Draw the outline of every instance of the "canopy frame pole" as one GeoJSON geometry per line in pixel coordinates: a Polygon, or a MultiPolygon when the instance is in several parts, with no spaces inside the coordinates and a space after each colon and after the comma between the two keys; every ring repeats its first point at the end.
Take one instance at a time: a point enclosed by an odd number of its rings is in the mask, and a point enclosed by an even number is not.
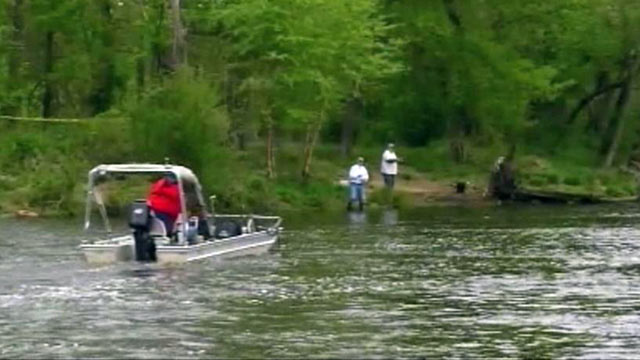
{"type": "Polygon", "coordinates": [[[89,230],[91,223],[91,218],[93,191],[93,180],[92,171],[90,171],[88,177],[87,192],[85,208],[85,213],[84,230],[87,231],[89,230]]]}
{"type": "Polygon", "coordinates": [[[94,202],[96,203],[105,227],[105,229],[108,235],[112,235],[112,230],[105,206],[103,201],[99,193],[95,189],[95,169],[90,171],[88,176],[87,193],[85,212],[85,221],[84,230],[86,231],[90,229],[91,223],[91,218],[92,206],[94,202]]]}
{"type": "Polygon", "coordinates": [[[185,198],[183,182],[181,176],[176,172],[172,170],[171,172],[175,175],[178,181],[182,218],[181,229],[182,233],[181,240],[184,245],[188,244],[187,237],[188,221],[188,217],[186,205],[186,200],[185,198]]]}

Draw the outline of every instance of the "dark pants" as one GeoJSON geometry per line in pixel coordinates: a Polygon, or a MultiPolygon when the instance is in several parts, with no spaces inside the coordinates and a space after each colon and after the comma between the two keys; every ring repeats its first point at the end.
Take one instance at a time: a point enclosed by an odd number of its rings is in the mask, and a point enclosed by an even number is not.
{"type": "Polygon", "coordinates": [[[386,174],[382,173],[382,175],[384,182],[385,186],[390,189],[393,189],[395,180],[395,175],[390,174],[386,174]]]}
{"type": "Polygon", "coordinates": [[[160,220],[164,223],[167,234],[167,236],[171,236],[173,232],[173,228],[176,218],[173,217],[165,213],[155,211],[154,214],[155,217],[160,220]]]}

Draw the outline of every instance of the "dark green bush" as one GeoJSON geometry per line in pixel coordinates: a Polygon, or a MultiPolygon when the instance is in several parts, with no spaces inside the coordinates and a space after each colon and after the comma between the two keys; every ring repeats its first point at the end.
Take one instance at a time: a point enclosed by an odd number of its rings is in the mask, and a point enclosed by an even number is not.
{"type": "Polygon", "coordinates": [[[571,186],[577,186],[581,185],[582,181],[581,181],[580,177],[576,176],[568,176],[563,179],[563,183],[566,185],[571,186]]]}
{"type": "Polygon", "coordinates": [[[546,179],[549,184],[559,184],[560,180],[560,178],[558,174],[552,173],[547,173],[549,174],[545,174],[546,179]]]}
{"type": "Polygon", "coordinates": [[[614,197],[621,197],[627,195],[627,192],[622,189],[614,187],[607,187],[605,191],[605,193],[607,196],[614,197]]]}
{"type": "Polygon", "coordinates": [[[199,174],[212,165],[211,161],[221,149],[227,133],[228,121],[224,112],[216,106],[219,102],[217,91],[208,83],[187,70],[183,70],[168,79],[162,86],[145,95],[144,99],[131,110],[132,132],[135,145],[134,152],[142,159],[153,162],[162,162],[166,156],[173,162],[186,165],[199,174]]]}

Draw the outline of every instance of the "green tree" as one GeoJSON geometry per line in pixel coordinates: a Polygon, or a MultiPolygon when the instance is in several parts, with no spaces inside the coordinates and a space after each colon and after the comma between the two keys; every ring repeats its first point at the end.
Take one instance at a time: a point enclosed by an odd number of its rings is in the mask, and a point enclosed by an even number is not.
{"type": "Polygon", "coordinates": [[[131,110],[133,142],[136,146],[136,151],[141,159],[153,162],[162,162],[166,156],[174,162],[187,165],[199,173],[204,171],[209,165],[209,160],[225,145],[228,123],[224,108],[219,107],[220,101],[216,90],[207,80],[197,76],[187,67],[181,69],[173,76],[169,77],[157,88],[152,90],[131,110]]]}
{"type": "Polygon", "coordinates": [[[449,138],[453,157],[457,162],[466,159],[465,139],[497,133],[499,139],[511,141],[527,120],[529,108],[532,102],[553,98],[563,86],[554,82],[557,72],[553,67],[542,64],[537,64],[501,38],[496,30],[496,12],[500,12],[501,22],[509,21],[506,11],[511,7],[486,3],[473,3],[450,0],[436,2],[422,2],[414,1],[407,3],[389,2],[388,9],[396,15],[400,24],[399,31],[407,40],[406,54],[409,64],[409,73],[396,80],[392,90],[398,97],[387,105],[395,117],[402,112],[404,119],[397,124],[402,134],[414,145],[423,145],[430,139],[445,136],[449,138]]]}
{"type": "MultiPolygon", "coordinates": [[[[223,34],[228,38],[233,50],[230,61],[240,80],[237,90],[245,93],[248,100],[242,103],[259,108],[252,113],[260,115],[271,139],[274,122],[291,125],[295,128],[303,127],[305,136],[302,177],[309,177],[312,156],[322,125],[330,115],[340,107],[342,100],[359,91],[370,82],[381,79],[399,68],[393,60],[395,47],[393,43],[388,41],[388,28],[379,12],[376,2],[371,0],[359,0],[347,2],[332,0],[315,0],[261,1],[255,0],[238,2],[228,1],[213,9],[216,18],[224,28],[223,34]]],[[[268,145],[267,152],[269,165],[272,152],[268,145]]]]}

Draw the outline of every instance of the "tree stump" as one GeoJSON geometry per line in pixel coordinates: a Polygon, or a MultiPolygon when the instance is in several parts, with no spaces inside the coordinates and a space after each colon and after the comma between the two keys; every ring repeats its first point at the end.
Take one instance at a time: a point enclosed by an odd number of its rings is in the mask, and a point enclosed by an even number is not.
{"type": "Polygon", "coordinates": [[[512,199],[516,191],[516,185],[513,166],[512,162],[509,157],[499,157],[494,164],[491,172],[487,192],[489,196],[502,200],[512,199]]]}

